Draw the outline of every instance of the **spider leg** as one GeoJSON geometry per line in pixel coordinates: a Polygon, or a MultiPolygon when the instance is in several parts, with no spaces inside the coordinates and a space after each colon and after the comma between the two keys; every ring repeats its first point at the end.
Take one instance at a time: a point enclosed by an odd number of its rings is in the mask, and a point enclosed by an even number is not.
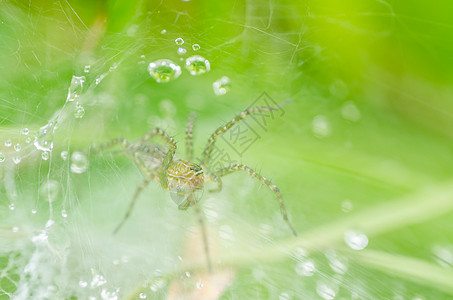
{"type": "Polygon", "coordinates": [[[205,181],[208,182],[216,182],[217,184],[217,188],[213,189],[210,189],[209,192],[213,193],[220,192],[222,189],[222,181],[218,176],[212,175],[206,175],[205,177],[205,181]]]}
{"type": "Polygon", "coordinates": [[[212,150],[213,150],[214,144],[219,135],[224,133],[241,120],[249,115],[254,114],[261,112],[266,112],[270,111],[279,110],[281,106],[277,106],[279,105],[271,107],[261,107],[251,108],[244,111],[238,115],[229,122],[222,126],[218,127],[209,139],[207,145],[204,150],[202,154],[201,165],[206,167],[209,161],[212,150]]]}
{"type": "Polygon", "coordinates": [[[159,136],[163,138],[169,145],[169,149],[164,158],[162,165],[162,170],[159,174],[160,183],[164,189],[168,189],[167,171],[170,164],[172,162],[177,148],[176,143],[173,138],[167,135],[164,131],[159,128],[154,128],[146,134],[138,141],[131,145],[131,149],[134,150],[141,146],[144,142],[155,136],[159,136]]]}
{"type": "Polygon", "coordinates": [[[253,178],[265,185],[271,190],[275,193],[278,199],[283,218],[294,235],[297,236],[297,234],[294,228],[290,222],[288,218],[286,210],[284,206],[283,199],[280,191],[278,187],[269,180],[264,177],[255,171],[251,168],[245,165],[240,164],[236,164],[231,166],[217,170],[212,173],[213,176],[221,177],[237,171],[244,171],[253,178]]]}
{"type": "Polygon", "coordinates": [[[124,224],[129,217],[133,209],[137,199],[139,195],[142,191],[152,180],[152,178],[151,177],[147,177],[149,178],[145,179],[140,186],[138,186],[130,203],[127,211],[121,222],[119,223],[113,232],[115,235],[124,224]]]}
{"type": "Polygon", "coordinates": [[[208,238],[207,233],[206,226],[204,222],[204,219],[202,211],[199,205],[196,201],[192,192],[189,196],[193,202],[193,205],[197,214],[198,222],[199,222],[202,233],[203,242],[204,250],[206,256],[207,264],[209,272],[212,272],[212,266],[209,249],[208,238]]]}
{"type": "Polygon", "coordinates": [[[186,130],[186,153],[187,159],[188,161],[192,161],[193,157],[193,130],[195,118],[196,116],[194,112],[192,112],[189,117],[186,130]]]}
{"type": "Polygon", "coordinates": [[[120,144],[122,147],[127,148],[129,144],[128,140],[121,138],[116,138],[100,145],[96,145],[87,150],[88,154],[91,152],[99,152],[104,150],[115,146],[119,144],[120,144]]]}

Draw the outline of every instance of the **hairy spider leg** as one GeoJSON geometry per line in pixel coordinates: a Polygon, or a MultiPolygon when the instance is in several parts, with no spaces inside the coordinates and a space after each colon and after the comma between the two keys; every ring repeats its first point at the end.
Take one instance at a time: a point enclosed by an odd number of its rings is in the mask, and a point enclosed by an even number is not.
{"type": "Polygon", "coordinates": [[[127,211],[121,222],[119,223],[115,229],[114,228],[113,234],[116,234],[119,230],[124,224],[129,217],[134,207],[139,195],[141,192],[153,179],[152,177],[149,177],[145,179],[140,186],[138,186],[130,203],[127,211]]]}
{"type": "MultiPolygon", "coordinates": [[[[144,142],[157,135],[163,138],[169,145],[169,149],[166,154],[163,161],[162,166],[162,170],[158,173],[159,181],[164,189],[168,191],[168,182],[166,174],[169,166],[172,160],[176,150],[176,143],[173,138],[169,137],[164,131],[158,128],[155,128],[150,131],[138,141],[130,145],[125,139],[115,139],[100,146],[98,150],[113,146],[117,144],[121,144],[128,149],[132,153],[140,147],[144,142]]],[[[145,174],[146,178],[139,187],[138,186],[130,203],[127,211],[121,222],[119,224],[114,230],[114,234],[118,232],[119,230],[129,217],[134,207],[139,195],[146,186],[152,181],[156,179],[149,170],[148,170],[134,157],[136,163],[144,174],[145,174]]]]}
{"type": "Polygon", "coordinates": [[[209,249],[208,238],[207,233],[206,226],[204,222],[204,216],[202,211],[199,205],[195,199],[193,194],[192,192],[189,196],[191,201],[193,201],[193,206],[195,209],[201,230],[203,241],[204,251],[206,256],[207,264],[209,272],[212,272],[212,266],[209,249]]]}
{"type": "Polygon", "coordinates": [[[240,164],[236,164],[231,166],[217,170],[212,173],[213,176],[221,177],[237,171],[244,171],[253,178],[259,181],[266,186],[275,193],[278,199],[283,217],[284,220],[287,224],[294,235],[297,236],[297,234],[294,228],[290,222],[288,218],[286,210],[284,206],[283,199],[280,191],[278,187],[269,180],[264,177],[255,171],[251,168],[245,165],[240,164]]]}
{"type": "Polygon", "coordinates": [[[222,180],[217,176],[210,174],[205,174],[205,182],[215,182],[217,183],[217,187],[213,189],[210,189],[209,192],[213,193],[220,192],[222,189],[222,180]]]}
{"type": "Polygon", "coordinates": [[[186,130],[186,156],[188,161],[192,161],[193,157],[193,130],[195,118],[196,116],[194,112],[192,112],[189,117],[186,130]]]}
{"type": "Polygon", "coordinates": [[[224,133],[241,120],[248,116],[248,115],[257,113],[262,112],[271,111],[280,109],[280,106],[276,106],[272,107],[263,107],[247,109],[238,115],[229,122],[222,126],[218,127],[214,133],[210,137],[204,151],[203,151],[201,163],[202,166],[207,166],[210,158],[210,155],[213,149],[214,144],[218,136],[224,133]]]}
{"type": "Polygon", "coordinates": [[[162,186],[165,190],[168,190],[168,186],[167,171],[171,162],[172,162],[177,148],[176,143],[173,138],[169,136],[161,129],[156,127],[150,131],[139,140],[131,145],[131,150],[135,150],[139,147],[146,141],[157,135],[163,138],[168,144],[169,148],[164,158],[162,165],[162,169],[159,173],[159,181],[162,186]]]}
{"type": "Polygon", "coordinates": [[[123,138],[116,138],[100,145],[92,147],[87,151],[90,152],[100,152],[105,149],[113,147],[119,144],[125,148],[127,148],[129,145],[129,141],[123,138]]]}

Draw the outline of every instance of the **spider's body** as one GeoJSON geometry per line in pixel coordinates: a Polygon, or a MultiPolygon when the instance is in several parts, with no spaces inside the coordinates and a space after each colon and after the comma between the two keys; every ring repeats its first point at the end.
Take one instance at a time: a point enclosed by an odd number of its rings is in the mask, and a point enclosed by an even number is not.
{"type": "Polygon", "coordinates": [[[208,165],[217,137],[227,131],[235,124],[249,115],[276,110],[280,107],[262,107],[245,110],[223,126],[219,127],[209,138],[207,145],[202,154],[201,163],[197,164],[191,162],[193,156],[192,135],[194,115],[189,120],[186,132],[186,150],[187,160],[175,159],[176,148],[176,142],[162,130],[158,128],[153,129],[135,143],[130,143],[124,139],[116,139],[93,149],[97,151],[119,144],[123,146],[128,154],[130,154],[139,168],[146,177],[143,183],[137,188],[125,216],[115,230],[116,233],[128,218],[141,191],[152,181],[158,181],[164,189],[169,191],[175,195],[178,202],[178,208],[184,210],[191,206],[195,207],[199,213],[199,220],[202,225],[206,253],[209,261],[207,238],[198,204],[199,199],[195,196],[195,192],[201,190],[206,182],[217,182],[217,188],[209,191],[218,193],[222,188],[222,182],[220,178],[234,172],[243,171],[269,188],[277,197],[284,220],[293,233],[297,235],[287,216],[280,190],[270,181],[246,165],[236,164],[223,168],[211,171],[206,174],[203,170],[209,170],[208,165]],[[149,139],[158,136],[165,141],[166,146],[149,143],[149,139]]]}

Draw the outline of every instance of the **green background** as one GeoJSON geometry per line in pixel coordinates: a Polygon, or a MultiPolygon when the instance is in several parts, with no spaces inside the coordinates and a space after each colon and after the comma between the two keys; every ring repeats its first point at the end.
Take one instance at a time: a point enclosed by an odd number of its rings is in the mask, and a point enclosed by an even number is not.
{"type": "Polygon", "coordinates": [[[83,174],[70,173],[70,160],[61,160],[60,151],[84,151],[92,146],[120,136],[134,142],[155,126],[160,126],[178,141],[178,156],[184,158],[185,125],[191,110],[197,114],[194,136],[196,156],[202,151],[211,133],[266,93],[277,103],[289,100],[284,113],[268,123],[264,130],[253,124],[260,137],[240,158],[222,141],[218,145],[239,161],[259,171],[280,188],[291,220],[300,235],[293,238],[282,219],[272,192],[241,173],[227,176],[221,193],[209,194],[205,187],[201,204],[207,216],[215,266],[235,272],[226,289],[219,289],[223,299],[330,299],[322,291],[329,287],[337,299],[449,299],[453,296],[452,195],[453,137],[452,66],[453,5],[448,1],[193,1],[0,1],[0,148],[7,160],[1,164],[0,225],[0,299],[22,294],[37,299],[80,299],[114,292],[122,298],[136,298],[143,292],[150,298],[166,299],[171,283],[185,282],[187,296],[205,269],[203,254],[179,260],[198,227],[194,210],[178,211],[167,192],[154,182],[144,190],[130,219],[117,235],[112,235],[143,176],[129,157],[111,150],[89,156],[90,168],[83,174]],[[30,128],[30,137],[56,115],[61,117],[54,133],[51,159],[44,161],[39,150],[25,143],[22,128],[30,128]],[[182,76],[168,83],[156,83],[146,70],[149,62],[168,58],[182,66],[182,76]],[[198,53],[210,61],[211,72],[193,77],[183,67],[174,39],[183,38],[188,57],[198,53]],[[74,102],[64,103],[73,76],[87,76],[80,102],[86,111],[82,119],[73,118],[74,102]],[[351,250],[343,240],[348,229],[367,235],[369,245],[362,251],[351,250]],[[211,84],[224,75],[231,79],[231,92],[216,97],[211,84]],[[58,183],[58,196],[50,205],[41,186],[50,179],[58,183]],[[12,164],[13,150],[3,145],[7,138],[22,145],[20,165],[12,164]],[[311,261],[317,268],[312,276],[299,275],[300,266],[311,261]],[[340,273],[332,267],[331,249],[348,269],[340,273]],[[35,242],[42,230],[48,235],[48,242],[35,242]],[[156,292],[148,288],[158,281],[162,283],[156,292]],[[102,73],[106,75],[99,85],[94,82],[102,73]],[[202,48],[195,53],[190,47],[196,43],[202,48]],[[49,218],[56,224],[44,229],[49,218]],[[107,283],[93,282],[103,276],[107,283]],[[11,186],[15,186],[17,197],[12,196],[11,186]],[[12,211],[7,208],[12,201],[16,208],[12,211]],[[63,208],[69,217],[60,216],[63,208]]]}

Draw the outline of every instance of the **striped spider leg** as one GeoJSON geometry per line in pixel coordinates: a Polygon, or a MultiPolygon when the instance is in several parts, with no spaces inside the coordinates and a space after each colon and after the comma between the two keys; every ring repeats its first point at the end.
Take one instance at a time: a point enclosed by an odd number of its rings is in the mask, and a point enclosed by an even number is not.
{"type": "MultiPolygon", "coordinates": [[[[297,236],[297,233],[288,218],[281,193],[278,187],[269,180],[248,166],[240,164],[236,164],[210,172],[208,177],[209,181],[215,181],[218,185],[217,189],[210,191],[215,192],[222,190],[222,182],[220,178],[231,173],[239,171],[243,171],[266,186],[272,191],[274,192],[278,199],[283,218],[294,235],[297,236]]],[[[227,131],[237,123],[249,115],[258,113],[271,111],[280,109],[279,105],[272,107],[260,107],[248,109],[239,114],[229,122],[224,125],[219,127],[210,137],[202,155],[201,165],[206,169],[209,162],[210,156],[214,148],[214,144],[219,136],[227,131]]]]}

